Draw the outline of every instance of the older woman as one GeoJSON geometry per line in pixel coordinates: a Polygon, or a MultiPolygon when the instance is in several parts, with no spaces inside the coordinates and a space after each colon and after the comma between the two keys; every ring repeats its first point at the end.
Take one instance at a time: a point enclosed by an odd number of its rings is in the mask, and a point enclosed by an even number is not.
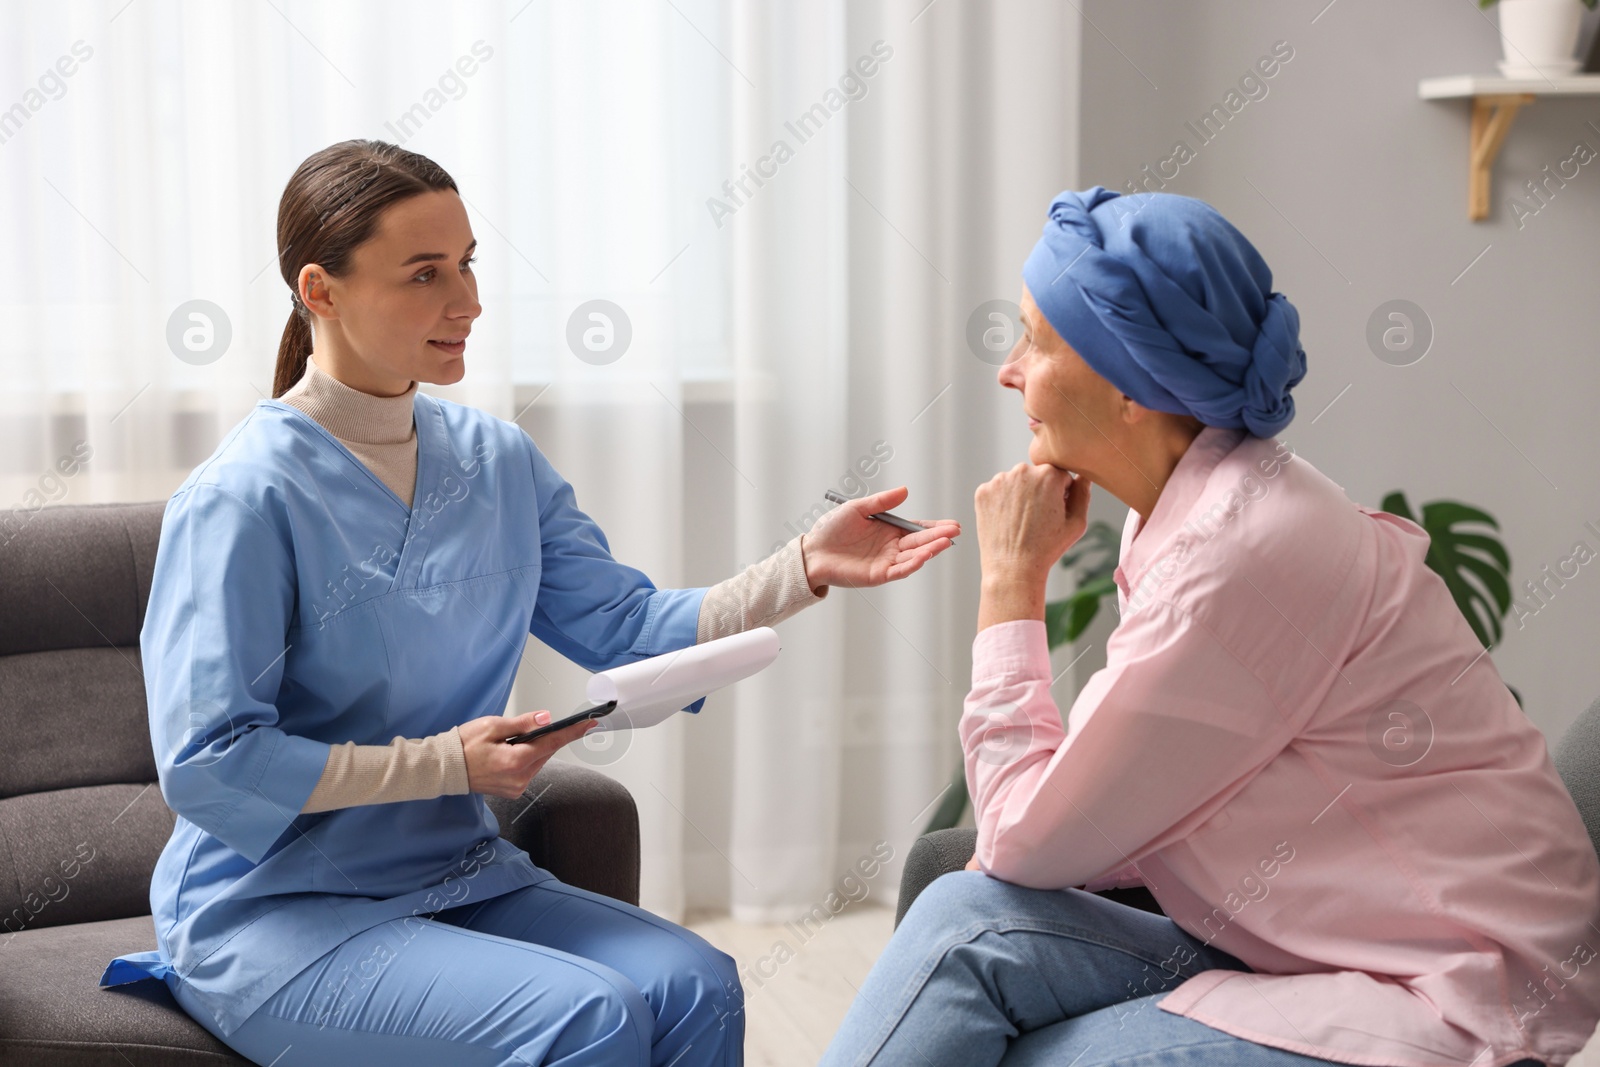
{"type": "Polygon", "coordinates": [[[1600,863],[1544,746],[1425,558],[1429,538],[1416,524],[1359,505],[1274,437],[1294,416],[1289,392],[1306,372],[1296,314],[1251,243],[1205,203],[1168,193],[1121,195],[1100,188],[1060,194],[1024,271],[1023,335],[998,380],[1019,391],[1034,434],[1028,459],[975,493],[983,579],[970,691],[960,729],[978,827],[975,868],[939,878],[916,900],[852,1007],[823,1064],[1012,1065],[1194,1064],[1561,1065],[1584,1045],[1600,1016],[1600,863]],[[1087,682],[1063,722],[1053,699],[1043,609],[1047,572],[1084,531],[1092,483],[1130,505],[1116,578],[1121,619],[1107,646],[1107,665],[1087,682]],[[1143,884],[1165,915],[1117,904],[1097,890],[1143,884]]]}

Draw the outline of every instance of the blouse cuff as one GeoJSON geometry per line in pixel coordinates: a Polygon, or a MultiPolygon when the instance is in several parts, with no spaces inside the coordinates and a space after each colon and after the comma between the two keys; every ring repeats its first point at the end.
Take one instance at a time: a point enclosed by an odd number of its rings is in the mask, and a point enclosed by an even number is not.
{"type": "Polygon", "coordinates": [[[1046,627],[1041,619],[1020,619],[993,624],[979,631],[972,645],[972,686],[1002,684],[1052,677],[1046,627]]]}

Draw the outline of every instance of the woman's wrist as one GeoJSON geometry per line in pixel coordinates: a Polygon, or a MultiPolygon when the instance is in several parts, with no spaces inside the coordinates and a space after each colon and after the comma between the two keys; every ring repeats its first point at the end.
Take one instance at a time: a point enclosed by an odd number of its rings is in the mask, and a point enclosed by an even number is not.
{"type": "Polygon", "coordinates": [[[1044,578],[1002,571],[993,573],[986,571],[982,577],[977,630],[982,630],[999,623],[1018,620],[1043,620],[1045,607],[1045,583],[1044,578]]]}

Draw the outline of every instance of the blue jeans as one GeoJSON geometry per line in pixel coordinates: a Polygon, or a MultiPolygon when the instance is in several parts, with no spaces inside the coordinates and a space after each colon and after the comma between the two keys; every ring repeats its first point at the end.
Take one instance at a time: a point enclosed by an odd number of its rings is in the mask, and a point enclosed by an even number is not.
{"type": "Polygon", "coordinates": [[[818,1067],[986,1067],[1081,1067],[1179,1065],[1194,1067],[1315,1067],[1331,1062],[1248,1041],[1157,1007],[1166,994],[1193,974],[1212,968],[1251,971],[1242,961],[1193,937],[1169,919],[1079,889],[1035,890],[1003,882],[976,871],[958,871],[937,878],[916,899],[861,988],[818,1067]]]}
{"type": "Polygon", "coordinates": [[[420,917],[390,922],[354,935],[291,980],[229,1036],[218,1034],[208,1014],[189,999],[179,978],[166,980],[181,1007],[225,1043],[255,1064],[277,1067],[438,1067],[673,1065],[677,1067],[737,1067],[743,1063],[744,1000],[734,960],[692,932],[628,904],[551,880],[503,895],[420,917]]]}

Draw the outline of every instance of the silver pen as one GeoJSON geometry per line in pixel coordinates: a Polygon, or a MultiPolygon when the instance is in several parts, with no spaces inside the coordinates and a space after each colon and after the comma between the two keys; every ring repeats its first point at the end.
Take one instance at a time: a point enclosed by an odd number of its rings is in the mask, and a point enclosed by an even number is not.
{"type": "MultiPolygon", "coordinates": [[[[868,517],[878,520],[907,531],[919,532],[927,528],[920,525],[887,512],[878,512],[868,517]]],[[[850,503],[850,499],[830,489],[825,492],[825,498],[838,504],[850,503]]]]}

